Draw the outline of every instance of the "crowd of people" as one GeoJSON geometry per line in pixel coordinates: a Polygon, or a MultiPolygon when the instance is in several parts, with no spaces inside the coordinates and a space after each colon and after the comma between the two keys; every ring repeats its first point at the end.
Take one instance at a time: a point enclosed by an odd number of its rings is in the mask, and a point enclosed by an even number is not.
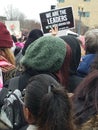
{"type": "MultiPolygon", "coordinates": [[[[89,130],[98,129],[98,72],[98,55],[97,57],[98,49],[98,29],[88,30],[84,35],[85,43],[82,42],[79,36],[67,35],[60,36],[56,36],[57,32],[57,28],[52,29],[50,35],[45,36],[43,32],[38,29],[34,29],[30,31],[26,40],[22,43],[18,41],[16,37],[10,34],[6,27],[4,23],[0,22],[0,66],[2,74],[2,80],[3,86],[0,82],[0,100],[2,96],[2,90],[5,88],[10,88],[10,82],[13,79],[13,86],[11,86],[11,90],[14,91],[16,87],[15,88],[17,76],[19,80],[17,88],[22,92],[25,90],[24,94],[23,107],[23,111],[26,122],[26,124],[17,130],[78,130],[76,129],[83,130],[89,130]]],[[[4,130],[3,126],[0,125],[0,130],[4,130]]],[[[9,128],[5,128],[9,130],[9,128]]]]}

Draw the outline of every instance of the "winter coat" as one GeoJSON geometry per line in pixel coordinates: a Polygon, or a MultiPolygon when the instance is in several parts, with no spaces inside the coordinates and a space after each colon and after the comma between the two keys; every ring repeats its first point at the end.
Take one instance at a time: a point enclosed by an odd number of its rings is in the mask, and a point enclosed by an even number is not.
{"type": "Polygon", "coordinates": [[[37,130],[37,127],[33,125],[29,125],[27,129],[28,130],[37,130]]]}
{"type": "Polygon", "coordinates": [[[88,74],[90,67],[93,62],[95,58],[96,54],[88,54],[84,56],[83,55],[82,60],[79,65],[77,69],[77,73],[79,75],[77,76],[84,77],[88,74]]]}

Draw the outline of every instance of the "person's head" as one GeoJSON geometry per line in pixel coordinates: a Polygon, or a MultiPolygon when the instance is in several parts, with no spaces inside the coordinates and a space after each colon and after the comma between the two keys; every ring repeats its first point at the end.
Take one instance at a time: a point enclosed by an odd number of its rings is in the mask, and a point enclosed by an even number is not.
{"type": "Polygon", "coordinates": [[[75,74],[77,70],[78,64],[79,66],[81,55],[81,50],[79,40],[74,36],[69,35],[65,36],[61,36],[62,39],[71,47],[72,53],[71,61],[70,66],[70,74],[75,74]]]}
{"type": "Polygon", "coordinates": [[[98,70],[96,70],[92,72],[86,76],[83,80],[78,86],[74,92],[74,95],[72,96],[73,110],[73,118],[75,119],[74,121],[76,122],[74,122],[77,126],[78,127],[80,128],[82,124],[89,120],[91,117],[97,114],[98,114],[98,70]]]}
{"type": "Polygon", "coordinates": [[[93,71],[87,75],[84,79],[76,89],[74,93],[73,99],[74,98],[75,100],[80,99],[78,100],[82,101],[82,105],[84,110],[87,110],[85,109],[89,107],[88,106],[92,107],[94,111],[92,112],[96,114],[97,113],[98,115],[98,70],[95,70],[93,71]]]}
{"type": "Polygon", "coordinates": [[[4,23],[0,22],[0,55],[4,56],[9,62],[15,65],[15,58],[13,53],[11,49],[12,46],[13,48],[13,41],[9,32],[6,27],[4,23]]]}
{"type": "Polygon", "coordinates": [[[54,78],[49,75],[45,74],[35,75],[32,79],[31,78],[26,88],[24,99],[24,114],[26,119],[29,124],[32,124],[38,127],[38,130],[70,130],[74,129],[73,126],[71,112],[71,107],[69,99],[67,94],[65,90],[54,78]]]}
{"type": "Polygon", "coordinates": [[[98,29],[94,29],[87,31],[85,34],[85,48],[86,54],[92,53],[93,54],[98,53],[98,29]]]}
{"type": "Polygon", "coordinates": [[[22,51],[23,56],[24,55],[27,48],[31,43],[40,37],[43,36],[43,32],[41,30],[37,29],[33,29],[29,34],[27,39],[24,45],[24,47],[22,51]]]}
{"type": "Polygon", "coordinates": [[[66,74],[69,68],[70,56],[69,52],[71,51],[70,48],[61,38],[52,36],[43,36],[36,40],[30,45],[29,46],[26,51],[26,52],[21,61],[22,65],[25,66],[26,69],[31,68],[31,69],[36,71],[40,73],[51,73],[56,75],[60,81],[60,84],[61,82],[64,86],[66,84],[65,81],[67,78],[66,74]]]}

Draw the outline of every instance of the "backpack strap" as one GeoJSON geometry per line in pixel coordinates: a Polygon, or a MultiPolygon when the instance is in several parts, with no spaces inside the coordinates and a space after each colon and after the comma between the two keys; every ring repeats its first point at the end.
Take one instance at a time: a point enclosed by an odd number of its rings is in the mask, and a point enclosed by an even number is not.
{"type": "Polygon", "coordinates": [[[18,76],[16,77],[15,77],[11,79],[10,79],[8,87],[9,90],[14,91],[14,90],[19,88],[19,78],[21,77],[18,76]]]}
{"type": "Polygon", "coordinates": [[[3,104],[4,104],[4,100],[6,96],[8,93],[8,89],[4,87],[3,87],[1,91],[0,92],[0,110],[3,104]]]}

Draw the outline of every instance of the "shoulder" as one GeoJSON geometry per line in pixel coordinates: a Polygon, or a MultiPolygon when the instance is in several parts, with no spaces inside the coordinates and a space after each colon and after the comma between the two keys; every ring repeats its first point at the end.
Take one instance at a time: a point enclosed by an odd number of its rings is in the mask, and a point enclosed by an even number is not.
{"type": "Polygon", "coordinates": [[[27,129],[28,130],[37,130],[37,127],[34,125],[29,125],[27,129]]]}
{"type": "Polygon", "coordinates": [[[89,61],[93,60],[95,58],[96,54],[88,54],[84,56],[83,55],[82,60],[89,61]]]}

